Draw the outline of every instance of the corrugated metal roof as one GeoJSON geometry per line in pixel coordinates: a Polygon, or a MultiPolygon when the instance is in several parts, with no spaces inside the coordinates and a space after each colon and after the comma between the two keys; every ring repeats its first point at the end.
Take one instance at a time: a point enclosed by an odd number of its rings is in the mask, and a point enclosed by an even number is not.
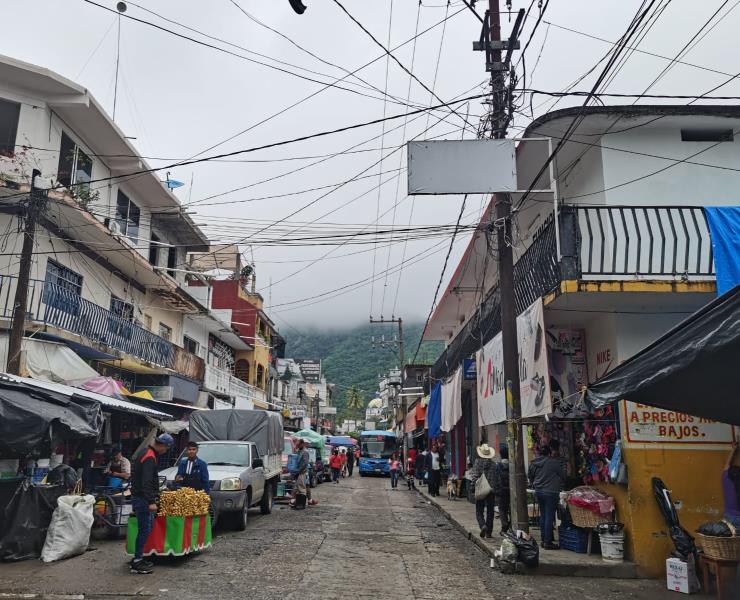
{"type": "Polygon", "coordinates": [[[97,401],[102,405],[109,408],[154,417],[160,419],[170,420],[174,419],[171,415],[130,402],[107,396],[90,391],[62,384],[33,379],[7,374],[3,374],[3,376],[15,381],[24,383],[33,387],[54,391],[69,396],[76,395],[88,398],[97,401]]]}

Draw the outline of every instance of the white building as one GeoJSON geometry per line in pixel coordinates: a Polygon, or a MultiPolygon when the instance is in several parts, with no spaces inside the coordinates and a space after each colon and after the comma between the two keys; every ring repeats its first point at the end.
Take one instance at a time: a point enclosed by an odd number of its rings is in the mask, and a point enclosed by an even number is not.
{"type": "Polygon", "coordinates": [[[177,199],[142,158],[88,90],[46,69],[0,56],[0,229],[3,233],[0,266],[0,319],[6,328],[12,315],[22,238],[19,232],[22,203],[28,196],[33,168],[41,171],[35,185],[49,188],[47,204],[37,223],[29,295],[29,330],[76,343],[89,351],[87,358],[96,357],[99,372],[119,378],[132,387],[159,388],[166,397],[196,403],[206,360],[186,335],[186,315],[201,315],[206,308],[184,288],[186,252],[208,248],[208,240],[181,207],[177,199]]]}

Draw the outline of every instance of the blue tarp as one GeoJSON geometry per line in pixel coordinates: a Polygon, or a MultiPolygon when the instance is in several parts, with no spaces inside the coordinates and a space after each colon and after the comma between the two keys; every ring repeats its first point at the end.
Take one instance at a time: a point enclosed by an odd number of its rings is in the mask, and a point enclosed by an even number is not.
{"type": "Polygon", "coordinates": [[[740,283],[740,207],[734,206],[726,207],[705,207],[704,210],[709,226],[716,274],[717,288],[718,295],[722,295],[740,283]]]}
{"type": "Polygon", "coordinates": [[[441,395],[442,387],[441,383],[437,383],[432,390],[427,410],[427,420],[428,430],[430,438],[435,438],[440,434],[441,428],[441,395]]]}

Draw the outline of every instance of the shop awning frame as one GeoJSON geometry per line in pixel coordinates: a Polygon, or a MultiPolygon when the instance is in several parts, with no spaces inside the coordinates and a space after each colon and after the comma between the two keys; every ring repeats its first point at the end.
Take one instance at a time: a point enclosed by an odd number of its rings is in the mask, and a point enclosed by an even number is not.
{"type": "Polygon", "coordinates": [[[740,284],[713,301],[680,323],[659,339],[617,367],[586,390],[585,400],[592,410],[620,400],[625,400],[740,426],[740,284]]]}

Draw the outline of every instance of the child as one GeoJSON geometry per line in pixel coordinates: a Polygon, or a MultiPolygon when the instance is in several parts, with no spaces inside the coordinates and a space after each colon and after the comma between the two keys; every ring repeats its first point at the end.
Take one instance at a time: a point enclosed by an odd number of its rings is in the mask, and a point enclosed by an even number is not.
{"type": "Polygon", "coordinates": [[[407,481],[408,490],[416,489],[415,482],[415,457],[410,454],[407,461],[406,479],[407,481]]]}

